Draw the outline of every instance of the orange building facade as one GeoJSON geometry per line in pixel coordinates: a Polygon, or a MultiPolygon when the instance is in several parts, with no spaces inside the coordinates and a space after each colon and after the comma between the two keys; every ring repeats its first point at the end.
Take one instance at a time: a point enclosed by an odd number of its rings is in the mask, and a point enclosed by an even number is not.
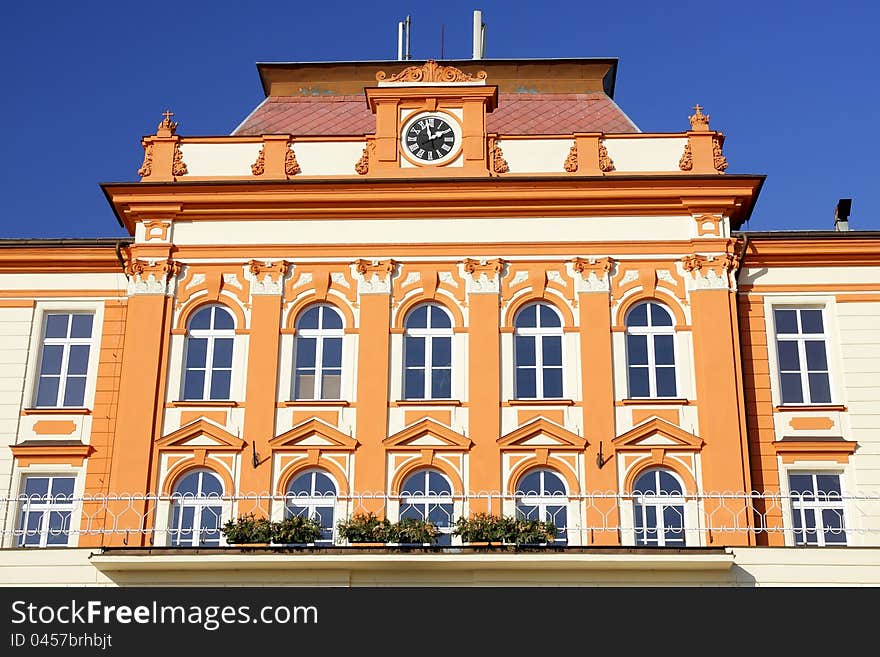
{"type": "MultiPolygon", "coordinates": [[[[170,112],[147,138],[138,181],[101,185],[128,239],[4,241],[0,250],[0,312],[6,361],[2,424],[8,449],[0,465],[5,496],[3,552],[22,574],[38,566],[41,546],[66,554],[58,581],[128,582],[140,572],[200,567],[204,583],[225,575],[192,551],[216,548],[243,568],[286,569],[284,578],[323,567],[354,582],[364,560],[337,531],[338,522],[362,512],[432,521],[441,530],[437,545],[421,556],[382,551],[389,561],[374,581],[395,581],[393,559],[416,559],[408,568],[501,573],[499,581],[554,581],[562,562],[586,581],[616,570],[692,573],[703,581],[777,581],[779,569],[809,556],[816,569],[877,563],[880,472],[880,330],[880,234],[856,231],[739,233],[756,202],[764,177],[726,173],[723,139],[697,105],[684,132],[642,133],[613,102],[615,59],[333,63],[259,65],[266,98],[229,137],[182,137],[170,112]],[[456,520],[482,512],[551,521],[558,529],[536,565],[503,551],[504,566],[486,566],[496,553],[473,551],[453,531],[456,520]],[[319,518],[323,536],[299,552],[242,554],[226,544],[222,523],[248,513],[276,520],[295,514],[319,518]],[[862,547],[868,551],[810,551],[808,547],[862,547]],[[443,555],[462,557],[457,564],[435,565],[443,555]]],[[[859,577],[880,579],[876,566],[862,566],[859,577]]]]}

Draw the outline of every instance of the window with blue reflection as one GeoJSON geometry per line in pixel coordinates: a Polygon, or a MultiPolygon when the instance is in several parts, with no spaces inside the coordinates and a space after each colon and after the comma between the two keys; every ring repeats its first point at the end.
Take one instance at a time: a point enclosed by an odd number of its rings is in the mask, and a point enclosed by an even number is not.
{"type": "Polygon", "coordinates": [[[818,546],[847,545],[845,513],[840,474],[832,472],[790,472],[788,477],[791,506],[793,535],[795,545],[818,546]]]}
{"type": "Polygon", "coordinates": [[[626,318],[626,349],[629,398],[652,398],[677,397],[674,327],[672,315],[668,309],[656,302],[646,302],[637,305],[628,312],[626,318]]]}
{"type": "Polygon", "coordinates": [[[403,395],[405,399],[452,399],[452,352],[453,326],[451,314],[439,304],[430,303],[417,306],[408,313],[404,322],[404,347],[403,351],[404,367],[403,395]]]}
{"type": "Polygon", "coordinates": [[[309,307],[297,318],[294,352],[294,399],[303,400],[326,400],[341,399],[342,359],[344,327],[340,312],[328,303],[309,307]]]}
{"type": "Polygon", "coordinates": [[[335,509],[337,490],[335,482],[325,471],[316,469],[301,473],[294,477],[289,484],[285,496],[285,517],[301,516],[315,519],[320,522],[322,529],[321,538],[316,542],[324,545],[332,543],[335,524],[335,509]]]}
{"type": "Polygon", "coordinates": [[[436,469],[424,469],[411,474],[404,480],[400,490],[400,519],[408,518],[429,521],[439,528],[440,534],[437,540],[437,545],[450,545],[454,510],[452,485],[447,477],[436,469]]]}
{"type": "Polygon", "coordinates": [[[33,547],[66,546],[71,544],[70,526],[74,503],[75,478],[71,476],[28,476],[24,478],[19,496],[19,517],[16,531],[17,545],[21,547],[33,547]]]}
{"type": "Polygon", "coordinates": [[[567,543],[567,491],[565,483],[562,477],[554,471],[549,469],[535,469],[529,471],[520,477],[517,483],[515,493],[517,517],[531,520],[550,521],[554,523],[558,531],[554,544],[563,545],[567,543]]]}
{"type": "Polygon", "coordinates": [[[552,305],[544,303],[535,303],[526,306],[518,311],[514,319],[514,381],[515,397],[519,399],[550,399],[563,397],[563,327],[561,315],[552,305]]]}
{"type": "Polygon", "coordinates": [[[653,469],[644,472],[635,480],[633,488],[635,537],[637,545],[668,547],[676,546],[685,547],[685,503],[683,486],[677,476],[667,469],[653,469]]]}
{"type": "Polygon", "coordinates": [[[229,310],[219,305],[204,306],[194,313],[189,322],[185,346],[185,360],[183,394],[184,400],[229,400],[230,396],[233,364],[234,338],[234,318],[229,310]]]}
{"type": "Polygon", "coordinates": [[[223,485],[219,476],[208,469],[192,470],[183,476],[176,484],[172,493],[171,520],[168,533],[171,545],[191,547],[208,546],[220,546],[221,529],[223,485]]]}
{"type": "Polygon", "coordinates": [[[826,335],[822,308],[774,308],[774,317],[777,357],[780,381],[780,396],[783,404],[814,404],[831,403],[832,399],[831,394],[826,335]]]}
{"type": "Polygon", "coordinates": [[[84,313],[46,313],[43,322],[43,335],[38,370],[38,375],[34,403],[35,407],[80,407],[84,406],[88,368],[92,339],[93,315],[84,313]]]}

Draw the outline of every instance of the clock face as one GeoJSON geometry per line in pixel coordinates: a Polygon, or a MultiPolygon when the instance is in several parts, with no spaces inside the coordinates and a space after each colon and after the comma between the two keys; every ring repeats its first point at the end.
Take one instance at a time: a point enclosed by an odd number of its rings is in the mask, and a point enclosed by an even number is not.
{"type": "Polygon", "coordinates": [[[450,159],[458,149],[458,132],[451,123],[451,119],[435,114],[424,114],[416,117],[407,123],[402,134],[403,147],[409,156],[419,161],[427,163],[441,163],[450,159]]]}

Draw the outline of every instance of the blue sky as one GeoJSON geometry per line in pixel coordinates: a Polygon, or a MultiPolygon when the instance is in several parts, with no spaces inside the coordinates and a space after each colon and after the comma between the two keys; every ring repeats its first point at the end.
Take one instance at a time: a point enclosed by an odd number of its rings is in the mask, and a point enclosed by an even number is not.
{"type": "Polygon", "coordinates": [[[748,229],[831,229],[837,198],[852,197],[851,229],[880,231],[880,195],[876,194],[880,53],[876,31],[880,21],[880,5],[870,2],[754,1],[722,2],[659,2],[595,0],[576,2],[469,1],[409,2],[186,1],[173,2],[61,2],[50,0],[40,3],[4,2],[0,15],[0,63],[5,100],[0,104],[2,156],[0,237],[90,237],[122,235],[98,185],[102,182],[134,180],[142,158],[139,137],[153,132],[163,110],[172,108],[182,135],[228,134],[262,98],[255,62],[395,59],[398,21],[410,14],[412,59],[440,58],[441,27],[445,28],[444,54],[449,60],[470,58],[472,13],[479,8],[487,25],[486,58],[618,57],[619,65],[615,99],[643,131],[684,131],[693,104],[699,102],[711,116],[711,127],[725,132],[729,173],[767,174],[767,180],[748,229]]]}

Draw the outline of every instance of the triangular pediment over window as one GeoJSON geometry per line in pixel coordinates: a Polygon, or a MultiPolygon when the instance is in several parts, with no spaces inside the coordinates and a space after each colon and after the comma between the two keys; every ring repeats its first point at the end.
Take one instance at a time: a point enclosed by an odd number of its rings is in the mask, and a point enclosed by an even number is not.
{"type": "Polygon", "coordinates": [[[383,442],[386,448],[403,449],[468,450],[473,444],[469,438],[430,418],[424,418],[387,438],[383,442]]]}
{"type": "Polygon", "coordinates": [[[555,449],[584,449],[588,444],[584,438],[544,418],[537,418],[532,421],[499,438],[497,442],[502,448],[513,449],[532,449],[536,448],[555,449]]]}
{"type": "Polygon", "coordinates": [[[270,440],[269,445],[273,450],[284,449],[316,449],[354,451],[358,445],[355,439],[319,419],[313,418],[297,425],[286,432],[270,440]]]}
{"type": "Polygon", "coordinates": [[[160,438],[156,444],[159,449],[164,450],[218,449],[239,451],[244,448],[245,442],[240,438],[232,434],[225,428],[206,418],[200,418],[160,438]]]}
{"type": "Polygon", "coordinates": [[[700,450],[704,443],[701,438],[662,419],[655,417],[642,423],[625,433],[613,439],[612,443],[615,449],[630,449],[659,448],[696,451],[700,450]]]}

